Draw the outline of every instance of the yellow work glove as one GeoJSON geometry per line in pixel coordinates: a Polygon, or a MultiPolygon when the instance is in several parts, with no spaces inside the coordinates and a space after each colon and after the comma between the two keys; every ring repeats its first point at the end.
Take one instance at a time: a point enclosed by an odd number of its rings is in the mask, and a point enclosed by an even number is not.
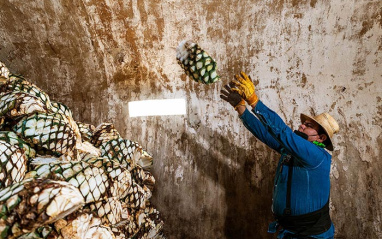
{"type": "Polygon", "coordinates": [[[236,80],[233,81],[235,87],[232,88],[232,91],[236,92],[241,95],[242,98],[250,105],[256,104],[258,102],[258,98],[255,92],[255,87],[251,79],[243,72],[241,72],[240,75],[235,75],[236,80]]]}

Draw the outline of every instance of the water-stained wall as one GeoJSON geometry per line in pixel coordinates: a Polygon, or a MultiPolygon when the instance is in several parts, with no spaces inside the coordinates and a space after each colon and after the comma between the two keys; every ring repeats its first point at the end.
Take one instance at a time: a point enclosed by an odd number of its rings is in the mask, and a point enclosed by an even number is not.
{"type": "Polygon", "coordinates": [[[244,128],[233,109],[219,98],[219,90],[242,69],[252,76],[260,99],[278,113],[292,127],[298,126],[300,113],[314,114],[327,111],[338,120],[341,130],[335,139],[331,177],[331,213],[336,229],[336,238],[382,238],[382,232],[382,115],[382,2],[369,0],[356,1],[292,0],[208,0],[202,1],[150,0],[67,0],[48,1],[0,0],[0,58],[13,72],[21,74],[47,92],[54,100],[63,102],[71,108],[76,120],[97,125],[102,122],[113,122],[123,137],[137,141],[153,154],[155,161],[153,172],[157,182],[152,201],[159,210],[165,221],[165,228],[168,238],[276,238],[267,233],[267,225],[272,219],[270,208],[273,177],[278,156],[255,138],[244,128]],[[184,39],[194,40],[215,58],[222,81],[208,86],[195,83],[185,76],[175,58],[175,47],[184,39]],[[130,118],[128,112],[128,102],[134,100],[184,98],[187,102],[187,115],[173,116],[130,118]]]}

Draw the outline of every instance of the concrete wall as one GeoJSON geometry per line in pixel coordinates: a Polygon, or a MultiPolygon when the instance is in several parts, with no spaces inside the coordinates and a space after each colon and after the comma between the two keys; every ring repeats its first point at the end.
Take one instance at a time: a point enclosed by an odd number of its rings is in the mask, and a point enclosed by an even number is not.
{"type": "Polygon", "coordinates": [[[348,1],[338,0],[327,1],[321,0],[216,0],[194,1],[159,0],[62,0],[48,1],[0,0],[0,58],[13,72],[21,74],[47,92],[54,100],[64,102],[72,109],[76,120],[97,125],[102,122],[112,122],[124,138],[136,140],[155,156],[154,172],[157,182],[152,201],[162,214],[168,238],[276,238],[266,233],[267,225],[272,219],[270,208],[273,177],[278,156],[253,137],[242,125],[233,109],[219,98],[219,90],[241,70],[245,70],[255,81],[259,98],[282,116],[290,127],[298,127],[300,113],[316,114],[327,111],[338,120],[342,131],[335,138],[332,169],[331,213],[336,229],[336,238],[382,238],[382,232],[382,127],[382,2],[369,0],[348,1]],[[217,60],[222,82],[207,86],[194,83],[184,75],[175,58],[175,47],[184,39],[195,40],[217,60]],[[134,100],[173,98],[187,99],[187,116],[176,116],[129,118],[127,102],[134,100]]]}

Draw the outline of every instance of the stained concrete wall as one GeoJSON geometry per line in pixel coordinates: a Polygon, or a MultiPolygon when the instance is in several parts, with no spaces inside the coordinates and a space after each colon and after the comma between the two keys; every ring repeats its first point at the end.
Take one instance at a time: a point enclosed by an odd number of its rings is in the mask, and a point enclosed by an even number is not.
{"type": "Polygon", "coordinates": [[[244,70],[254,78],[260,99],[276,111],[292,127],[298,127],[300,111],[311,114],[327,111],[338,120],[342,131],[335,138],[332,169],[331,212],[336,229],[336,238],[382,238],[382,232],[382,160],[382,79],[382,2],[367,0],[355,1],[331,0],[283,0],[279,1],[229,0],[186,1],[164,0],[62,0],[48,1],[0,0],[0,58],[13,72],[22,74],[49,94],[54,100],[63,102],[71,108],[76,120],[97,125],[102,122],[113,122],[123,137],[140,142],[155,158],[153,172],[157,182],[152,201],[162,214],[168,238],[275,238],[266,232],[268,223],[272,220],[270,209],[273,176],[278,156],[257,140],[242,126],[236,114],[229,105],[219,99],[219,91],[239,70],[244,70]],[[198,43],[217,60],[222,82],[208,86],[194,83],[184,75],[175,58],[175,48],[182,39],[191,39],[198,43]],[[184,116],[129,118],[128,101],[163,98],[186,98],[188,113],[184,116]]]}

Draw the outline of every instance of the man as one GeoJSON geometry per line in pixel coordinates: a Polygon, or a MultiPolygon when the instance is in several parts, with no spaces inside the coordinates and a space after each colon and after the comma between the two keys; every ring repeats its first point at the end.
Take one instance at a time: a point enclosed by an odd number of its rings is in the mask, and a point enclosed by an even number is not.
{"type": "Polygon", "coordinates": [[[220,97],[231,104],[239,114],[240,118],[247,129],[264,143],[281,154],[274,181],[272,209],[276,221],[270,224],[269,232],[273,233],[278,231],[278,238],[290,239],[299,238],[320,238],[327,239],[334,238],[334,228],[329,215],[330,174],[331,156],[325,149],[333,150],[332,138],[333,134],[338,132],[339,128],[338,124],[327,112],[313,117],[301,114],[301,124],[298,130],[294,131],[284,123],[282,119],[259,100],[255,92],[255,87],[251,79],[242,71],[240,75],[235,75],[236,80],[229,83],[221,93],[220,97]],[[245,101],[251,106],[253,114],[247,109],[245,101]]]}

